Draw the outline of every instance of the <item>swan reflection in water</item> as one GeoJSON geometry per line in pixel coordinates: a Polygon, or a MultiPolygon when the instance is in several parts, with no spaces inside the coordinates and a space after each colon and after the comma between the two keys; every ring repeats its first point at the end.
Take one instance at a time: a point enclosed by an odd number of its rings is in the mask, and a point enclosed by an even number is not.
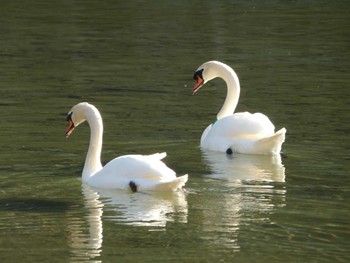
{"type": "Polygon", "coordinates": [[[180,191],[176,192],[142,192],[132,193],[128,191],[97,189],[83,183],[82,190],[84,198],[84,205],[87,212],[86,218],[71,217],[69,227],[69,241],[74,260],[86,260],[95,258],[100,256],[102,251],[103,233],[103,219],[119,222],[125,225],[150,227],[150,230],[165,230],[167,222],[174,222],[187,223],[188,208],[185,193],[180,191]],[[108,212],[108,215],[103,216],[103,212],[108,212]]]}
{"type": "Polygon", "coordinates": [[[282,163],[280,155],[250,155],[244,154],[224,155],[224,154],[212,151],[206,151],[202,150],[203,156],[212,170],[212,173],[206,177],[240,183],[252,181],[269,182],[285,182],[285,168],[282,163]]]}
{"type": "MultiPolygon", "coordinates": [[[[172,192],[169,191],[141,192],[134,194],[127,191],[99,190],[98,191],[100,198],[104,205],[104,212],[109,211],[108,216],[103,217],[108,220],[117,221],[127,225],[138,226],[142,226],[163,228],[166,227],[167,222],[174,222],[187,223],[187,203],[184,192],[180,191],[172,192]]],[[[88,200],[90,194],[95,192],[97,190],[87,186],[85,186],[84,194],[86,199],[88,200]]]]}
{"type": "MultiPolygon", "coordinates": [[[[102,218],[104,205],[100,200],[99,194],[95,191],[90,190],[83,185],[82,190],[84,197],[84,216],[80,213],[74,213],[74,210],[70,213],[68,225],[68,229],[69,245],[71,249],[71,262],[83,261],[85,262],[100,256],[102,251],[103,229],[102,218]]],[[[96,260],[93,262],[101,262],[103,261],[96,260]]]]}
{"type": "Polygon", "coordinates": [[[282,163],[280,155],[253,155],[235,154],[231,156],[216,152],[210,151],[202,151],[203,158],[210,168],[211,173],[203,176],[208,179],[204,185],[208,185],[206,203],[205,205],[206,209],[203,213],[202,224],[205,233],[202,238],[208,241],[212,245],[220,247],[225,247],[234,251],[240,251],[240,244],[245,242],[245,229],[255,227],[260,224],[275,224],[273,216],[277,208],[285,206],[286,189],[284,184],[285,180],[285,168],[282,163]]]}

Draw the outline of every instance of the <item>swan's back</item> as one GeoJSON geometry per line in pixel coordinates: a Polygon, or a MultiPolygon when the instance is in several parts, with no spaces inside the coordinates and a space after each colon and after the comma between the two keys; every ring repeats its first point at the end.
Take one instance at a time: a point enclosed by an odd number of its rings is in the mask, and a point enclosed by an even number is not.
{"type": "Polygon", "coordinates": [[[271,121],[264,114],[258,113],[252,114],[248,112],[243,112],[241,113],[236,113],[232,115],[219,120],[213,124],[212,129],[210,133],[219,136],[228,137],[253,138],[257,139],[265,137],[273,134],[275,128],[271,121]]]}
{"type": "Polygon", "coordinates": [[[263,114],[259,113],[252,114],[247,112],[237,113],[230,116],[225,117],[208,126],[202,135],[201,142],[201,148],[223,152],[228,152],[226,151],[254,154],[276,154],[280,151],[282,143],[284,142],[286,129],[282,129],[275,133],[274,130],[275,128],[269,118],[263,114]]]}
{"type": "Polygon", "coordinates": [[[138,190],[146,189],[150,190],[160,188],[159,185],[161,185],[173,182],[181,185],[179,188],[183,186],[187,179],[180,177],[176,177],[176,173],[171,169],[167,167],[165,163],[160,160],[166,156],[165,152],[161,154],[145,155],[126,155],[113,159],[103,167],[104,168],[92,176],[88,180],[89,184],[99,188],[110,189],[129,189],[130,182],[134,183],[137,186],[138,190]],[[179,178],[183,180],[179,182],[179,178]]]}

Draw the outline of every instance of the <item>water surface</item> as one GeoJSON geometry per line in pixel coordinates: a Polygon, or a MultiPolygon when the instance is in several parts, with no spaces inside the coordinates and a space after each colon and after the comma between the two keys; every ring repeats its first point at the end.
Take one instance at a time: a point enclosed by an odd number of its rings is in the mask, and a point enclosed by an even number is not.
{"type": "Polygon", "coordinates": [[[0,12],[0,95],[1,150],[0,167],[0,262],[325,262],[348,262],[349,225],[349,120],[348,102],[349,34],[348,1],[262,1],[175,1],[137,1],[120,3],[113,1],[76,1],[43,2],[12,1],[3,3],[0,12]],[[67,113],[73,105],[86,100],[98,107],[104,119],[105,129],[102,159],[104,163],[116,156],[131,153],[149,154],[161,151],[167,151],[166,163],[180,174],[189,173],[186,193],[133,193],[118,191],[103,191],[82,185],[80,178],[88,144],[89,132],[87,125],[81,125],[69,139],[64,138],[67,113]],[[199,149],[200,134],[214,118],[222,104],[226,93],[223,80],[209,82],[195,97],[191,95],[193,73],[201,63],[214,58],[232,66],[239,76],[242,89],[237,111],[264,112],[279,129],[286,126],[287,134],[282,157],[236,155],[232,157],[199,149]]]}

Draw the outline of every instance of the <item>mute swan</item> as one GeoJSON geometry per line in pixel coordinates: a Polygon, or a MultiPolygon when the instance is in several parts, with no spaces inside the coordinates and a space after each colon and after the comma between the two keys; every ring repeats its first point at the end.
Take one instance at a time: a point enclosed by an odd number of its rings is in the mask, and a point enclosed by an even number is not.
{"type": "Polygon", "coordinates": [[[184,186],[188,179],[188,174],[176,178],[176,173],[161,161],[166,155],[166,153],[158,153],[151,155],[126,155],[118,157],[110,161],[103,167],[100,160],[102,147],[103,125],[101,116],[97,108],[89,103],[84,102],[76,105],[69,111],[67,119],[68,123],[68,128],[65,134],[67,137],[71,135],[75,127],[82,123],[86,120],[89,124],[91,133],[90,138],[90,143],[85,162],[82,175],[82,180],[89,185],[103,189],[130,189],[134,192],[142,190],[175,190],[180,189],[184,186]]]}
{"type": "Polygon", "coordinates": [[[240,86],[238,77],[231,67],[223,63],[216,61],[210,61],[201,65],[196,71],[193,78],[196,82],[192,92],[193,94],[199,90],[205,83],[217,77],[223,78],[227,85],[227,97],[221,109],[217,115],[217,119],[214,123],[209,125],[204,131],[202,135],[200,144],[202,148],[215,151],[225,152],[231,154],[234,152],[249,154],[279,154],[281,150],[281,146],[285,139],[286,128],[283,128],[275,133],[274,131],[275,127],[266,115],[259,113],[252,114],[248,112],[233,113],[238,103],[240,92],[240,86]]]}

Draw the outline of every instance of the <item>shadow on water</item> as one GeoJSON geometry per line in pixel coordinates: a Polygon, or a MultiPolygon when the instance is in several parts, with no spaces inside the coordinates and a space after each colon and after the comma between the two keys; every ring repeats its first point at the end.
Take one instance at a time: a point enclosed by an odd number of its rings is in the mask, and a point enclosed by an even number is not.
{"type": "Polygon", "coordinates": [[[8,211],[27,212],[25,211],[32,212],[57,212],[59,213],[67,210],[73,203],[67,202],[54,200],[29,198],[28,199],[16,198],[6,198],[0,200],[0,211],[8,211]]]}

